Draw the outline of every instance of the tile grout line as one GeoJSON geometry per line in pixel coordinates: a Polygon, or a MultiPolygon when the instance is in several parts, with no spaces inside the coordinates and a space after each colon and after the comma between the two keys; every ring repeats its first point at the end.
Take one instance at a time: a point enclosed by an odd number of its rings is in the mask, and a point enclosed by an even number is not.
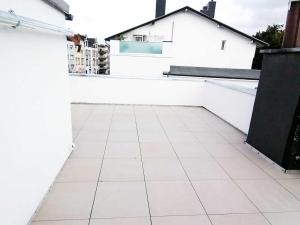
{"type": "Polygon", "coordinates": [[[112,122],[113,120],[116,106],[114,104],[114,106],[111,117],[110,122],[109,128],[106,140],[105,147],[103,155],[101,162],[101,164],[98,176],[96,187],[94,196],[90,213],[88,221],[88,225],[90,225],[92,217],[92,215],[96,198],[98,189],[99,188],[100,178],[103,166],[104,159],[107,148],[107,146],[110,134],[112,122]]]}
{"type": "Polygon", "coordinates": [[[184,172],[188,179],[188,181],[190,184],[195,194],[205,213],[205,214],[209,220],[209,222],[213,225],[213,223],[211,219],[208,214],[208,213],[197,192],[189,176],[188,175],[187,171],[186,171],[180,158],[175,150],[175,149],[161,121],[155,109],[152,108],[154,107],[151,107],[155,114],[157,119],[167,138],[170,145],[171,145],[172,149],[176,156],[176,157],[180,164],[184,172]]]}
{"type": "Polygon", "coordinates": [[[140,140],[139,131],[137,121],[136,115],[135,106],[133,106],[132,105],[134,114],[136,130],[138,139],[139,150],[140,152],[140,157],[142,166],[144,182],[146,194],[147,202],[148,206],[148,210],[149,214],[150,222],[151,225],[153,224],[152,222],[152,218],[150,206],[149,197],[147,186],[145,172],[143,159],[141,147],[140,140]]]}
{"type": "MultiPolygon", "coordinates": [[[[272,180],[280,186],[290,194],[298,201],[300,202],[300,198],[293,193],[287,188],[278,181],[280,179],[277,179],[272,176],[261,166],[252,159],[246,154],[235,146],[235,144],[239,144],[240,143],[235,143],[229,142],[221,132],[217,130],[215,131],[220,135],[225,139],[226,139],[229,144],[230,145],[236,150],[240,153],[248,160],[252,163],[258,168],[272,180]]],[[[237,180],[266,180],[264,179],[234,179],[237,180]]],[[[290,212],[295,212],[293,211],[283,211],[283,213],[290,212]]],[[[198,117],[196,113],[194,112],[190,112],[192,113],[197,117],[198,117]]],[[[298,178],[296,178],[291,178],[291,180],[294,180],[298,178]]],[[[245,144],[246,142],[245,140],[244,142],[240,144],[245,144]]],[[[267,212],[261,212],[263,214],[267,212]]],[[[281,213],[279,212],[274,212],[277,213],[281,213]]],[[[265,161],[268,163],[270,162],[265,161]]],[[[192,130],[191,133],[193,133],[192,130]]],[[[297,209],[296,213],[298,211],[297,209]]],[[[274,169],[276,169],[275,167],[274,169]]],[[[252,149],[252,146],[251,147],[252,149]]]]}
{"type": "MultiPolygon", "coordinates": [[[[208,152],[210,155],[212,157],[228,176],[230,179],[236,186],[255,207],[258,211],[265,219],[270,225],[272,225],[272,224],[269,220],[264,214],[258,207],[249,197],[235,181],[225,169],[213,155],[208,151],[208,152]]],[[[189,132],[196,138],[199,143],[201,143],[199,139],[194,135],[192,131],[189,130],[184,122],[183,123],[186,127],[189,132]]],[[[192,113],[198,117],[193,111],[192,113]]],[[[217,130],[216,132],[219,134],[219,133],[217,130]]]]}
{"type": "MultiPolygon", "coordinates": [[[[264,168],[257,163],[248,156],[245,154],[234,145],[236,143],[230,143],[230,145],[231,145],[238,151],[246,158],[265,173],[266,175],[270,177],[271,181],[272,180],[279,185],[289,193],[300,202],[300,198],[298,196],[291,192],[291,191],[278,181],[279,180],[299,180],[299,178],[293,178],[285,179],[275,178],[269,174],[269,173],[264,170],[264,168]]],[[[266,162],[271,164],[271,166],[273,166],[270,162],[266,161],[266,162]]],[[[244,144],[246,143],[245,141],[244,144]]],[[[276,169],[275,167],[274,169],[276,169]]],[[[253,180],[255,180],[254,178],[253,180]]]]}

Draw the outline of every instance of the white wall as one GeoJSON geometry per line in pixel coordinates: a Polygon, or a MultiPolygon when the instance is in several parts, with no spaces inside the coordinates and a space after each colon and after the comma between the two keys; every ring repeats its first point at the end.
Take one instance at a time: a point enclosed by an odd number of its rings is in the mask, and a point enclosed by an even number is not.
{"type": "Polygon", "coordinates": [[[200,106],[206,108],[237,128],[245,133],[248,133],[255,97],[255,94],[248,94],[248,88],[252,88],[259,82],[255,81],[249,81],[218,79],[204,79],[174,78],[147,79],[131,78],[105,77],[70,76],[71,90],[71,98],[73,103],[89,103],[124,104],[168,105],[189,106],[200,106]],[[212,80],[222,85],[218,85],[207,82],[204,80],[212,80]],[[234,84],[237,88],[232,88],[234,84]]]}
{"type": "Polygon", "coordinates": [[[74,103],[97,103],[120,104],[167,105],[175,105],[198,106],[203,104],[202,92],[204,82],[198,82],[167,79],[148,79],[126,78],[100,77],[90,77],[70,76],[71,88],[71,101],[74,103]]]}
{"type": "MultiPolygon", "coordinates": [[[[247,135],[249,130],[255,99],[255,95],[239,91],[208,82],[206,82],[204,86],[205,86],[203,94],[204,104],[203,102],[204,107],[232,125],[242,131],[247,135]]],[[[238,85],[246,85],[241,82],[237,82],[238,85]]]]}
{"type": "MultiPolygon", "coordinates": [[[[0,223],[4,225],[23,225],[27,224],[68,156],[71,150],[72,137],[71,130],[69,84],[67,77],[67,45],[65,36],[61,34],[41,32],[37,30],[28,30],[22,28],[14,29],[0,25],[0,75],[0,98],[1,102],[0,123],[0,185],[0,223]]],[[[64,15],[40,0],[27,0],[23,3],[18,0],[0,1],[0,10],[14,9],[17,14],[29,17],[63,27],[65,23],[64,15]]]]}
{"type": "MultiPolygon", "coordinates": [[[[164,36],[164,41],[174,41],[172,42],[163,42],[163,49],[167,49],[168,54],[163,53],[162,57],[166,56],[170,58],[165,67],[169,69],[170,65],[183,66],[208,67],[225,68],[250,69],[251,68],[256,46],[251,40],[241,35],[222,27],[218,27],[215,23],[205,18],[190,12],[181,12],[156,22],[152,25],[147,25],[129,32],[125,36],[127,41],[132,41],[132,35],[160,35],[164,36]],[[225,50],[221,50],[222,40],[226,40],[225,50]]],[[[142,55],[144,59],[138,59],[139,63],[135,63],[136,58],[133,56],[141,57],[141,55],[131,54],[123,54],[119,52],[119,41],[111,41],[111,59],[110,64],[112,75],[141,75],[140,69],[144,68],[143,73],[148,75],[149,67],[151,67],[151,73],[159,76],[164,72],[158,62],[151,59],[160,57],[152,54],[142,55]],[[139,66],[141,60],[143,62],[141,68],[139,66]],[[149,61],[149,66],[144,66],[149,61]]]]}

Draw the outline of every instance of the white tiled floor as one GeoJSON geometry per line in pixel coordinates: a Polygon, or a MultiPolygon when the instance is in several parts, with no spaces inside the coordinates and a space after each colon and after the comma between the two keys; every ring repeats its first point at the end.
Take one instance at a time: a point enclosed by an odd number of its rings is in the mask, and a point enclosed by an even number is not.
{"type": "Polygon", "coordinates": [[[244,142],[246,137],[234,128],[204,109],[195,107],[122,106],[118,105],[72,105],[73,125],[73,134],[76,147],[57,179],[36,215],[32,225],[300,225],[300,174],[286,174],[251,150],[244,142]]]}

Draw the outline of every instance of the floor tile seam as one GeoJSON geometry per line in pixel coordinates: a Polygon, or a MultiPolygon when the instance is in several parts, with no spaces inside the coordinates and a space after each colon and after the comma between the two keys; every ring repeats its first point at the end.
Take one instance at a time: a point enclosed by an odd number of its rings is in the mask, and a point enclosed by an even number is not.
{"type": "MultiPolygon", "coordinates": [[[[171,145],[172,149],[174,152],[184,172],[188,179],[189,183],[191,186],[193,190],[193,191],[196,196],[206,215],[208,216],[208,213],[201,200],[200,197],[197,192],[187,172],[184,167],[182,162],[174,148],[173,144],[169,138],[169,137],[163,125],[155,108],[152,107],[152,109],[155,114],[157,119],[167,138],[170,145],[171,145]]],[[[210,224],[213,225],[213,224],[209,217],[210,224]]]]}
{"type": "MultiPolygon", "coordinates": [[[[256,209],[259,213],[261,213],[269,224],[272,225],[271,223],[266,216],[263,215],[263,213],[256,204],[252,201],[248,195],[233,178],[225,169],[213,155],[209,152],[209,153],[214,160],[215,158],[215,160],[218,164],[220,166],[230,179],[235,185],[244,195],[251,203],[256,209]]],[[[200,140],[197,138],[196,136],[197,140],[200,140]]]]}
{"type": "Polygon", "coordinates": [[[98,181],[96,186],[93,200],[91,210],[90,212],[88,225],[90,225],[93,211],[97,195],[97,192],[99,187],[101,174],[103,166],[103,164],[107,147],[108,143],[108,141],[110,133],[111,125],[114,117],[115,109],[116,111],[116,106],[115,104],[111,113],[111,116],[109,128],[107,135],[105,146],[105,147],[104,151],[100,168],[98,176],[98,181]]]}
{"type": "Polygon", "coordinates": [[[136,115],[136,111],[135,106],[132,106],[133,110],[135,123],[137,136],[138,140],[139,149],[140,155],[140,157],[139,157],[141,161],[143,174],[145,188],[147,201],[148,208],[148,212],[150,217],[150,223],[151,225],[153,224],[152,219],[150,204],[149,195],[146,180],[146,176],[145,171],[143,158],[141,145],[139,132],[137,119],[136,115]]]}

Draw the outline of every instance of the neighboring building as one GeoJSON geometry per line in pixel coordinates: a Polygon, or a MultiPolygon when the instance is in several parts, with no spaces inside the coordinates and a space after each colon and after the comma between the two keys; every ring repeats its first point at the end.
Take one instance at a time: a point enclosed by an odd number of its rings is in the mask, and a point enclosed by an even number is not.
{"type": "Polygon", "coordinates": [[[100,74],[109,74],[109,46],[106,44],[102,44],[100,45],[99,46],[99,66],[100,74]]]}
{"type": "Polygon", "coordinates": [[[93,38],[86,38],[84,43],[86,66],[86,74],[98,74],[99,72],[99,56],[97,39],[93,38]]]}
{"type": "MultiPolygon", "coordinates": [[[[250,69],[251,67],[256,48],[256,46],[263,46],[267,44],[214,19],[214,18],[187,6],[180,9],[109,37],[104,40],[110,41],[110,70],[112,75],[158,76],[162,75],[164,71],[169,71],[171,65],[178,66],[207,67],[224,68],[250,69]]],[[[215,5],[210,2],[208,6],[203,9],[207,14],[214,15],[214,12],[211,12],[211,8],[215,9],[215,5]]],[[[161,13],[161,9],[156,11],[161,13]]]]}
{"type": "Polygon", "coordinates": [[[83,36],[83,35],[78,34],[71,37],[67,37],[68,41],[69,39],[68,46],[68,51],[69,69],[69,73],[88,74],[99,74],[99,53],[97,39],[93,38],[88,38],[87,36],[83,36]],[[75,48],[72,48],[74,44],[75,48]]]}
{"type": "Polygon", "coordinates": [[[75,55],[76,63],[75,67],[76,69],[76,73],[83,74],[87,73],[86,72],[85,54],[84,49],[84,41],[86,37],[87,36],[79,35],[78,36],[78,45],[76,47],[76,51],[75,55]]]}
{"type": "Polygon", "coordinates": [[[77,61],[77,58],[75,58],[76,51],[75,47],[75,43],[73,41],[69,41],[68,39],[67,43],[68,55],[68,72],[71,73],[76,73],[76,69],[75,65],[77,61]]]}

